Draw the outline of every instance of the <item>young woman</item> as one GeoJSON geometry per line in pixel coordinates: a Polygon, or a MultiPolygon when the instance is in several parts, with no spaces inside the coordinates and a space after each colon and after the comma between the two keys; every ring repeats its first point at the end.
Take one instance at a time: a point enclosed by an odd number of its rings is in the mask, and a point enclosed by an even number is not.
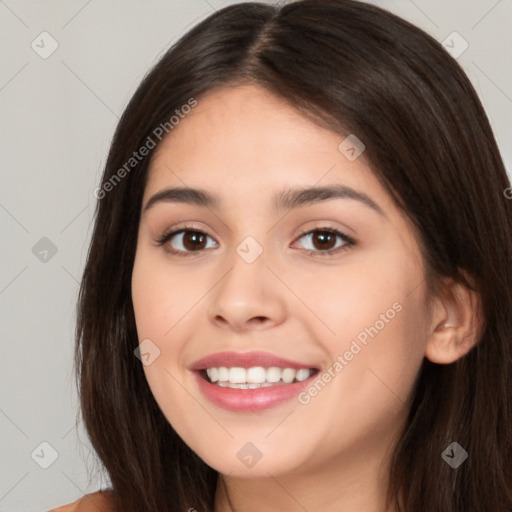
{"type": "Polygon", "coordinates": [[[349,0],[301,0],[280,7],[250,2],[221,9],[192,29],[171,48],[144,79],[124,113],[116,131],[100,188],[95,227],[81,288],[77,334],[76,363],[83,421],[113,487],[56,510],[155,512],[171,511],[502,512],[512,510],[512,403],[512,201],[506,198],[510,185],[483,106],[459,65],[426,33],[380,8],[349,0]]]}

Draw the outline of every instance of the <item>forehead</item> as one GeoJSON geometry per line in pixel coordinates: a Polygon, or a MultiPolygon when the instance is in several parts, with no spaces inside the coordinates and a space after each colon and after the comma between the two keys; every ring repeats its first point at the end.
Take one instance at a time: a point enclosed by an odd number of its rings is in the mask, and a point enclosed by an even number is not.
{"type": "Polygon", "coordinates": [[[261,158],[268,155],[261,154],[258,149],[273,149],[273,155],[281,154],[286,150],[298,153],[305,151],[312,152],[337,151],[337,142],[341,136],[319,126],[301,114],[287,102],[262,87],[255,85],[243,85],[245,86],[215,88],[198,99],[198,104],[169,133],[156,150],[155,159],[159,157],[171,147],[177,150],[185,146],[188,150],[192,146],[199,151],[214,151],[220,154],[226,159],[231,155],[236,155],[241,150],[252,151],[244,158],[248,159],[253,155],[259,153],[261,158]]]}
{"type": "Polygon", "coordinates": [[[170,132],[157,147],[151,162],[145,196],[145,200],[160,189],[170,186],[191,187],[211,190],[220,198],[227,201],[236,197],[251,201],[257,198],[266,198],[274,205],[275,192],[284,192],[292,186],[303,188],[317,186],[342,185],[363,191],[369,191],[388,211],[392,206],[389,197],[372,172],[363,153],[356,160],[350,160],[338,147],[346,137],[319,126],[299,112],[285,101],[260,86],[247,85],[215,89],[198,99],[198,103],[170,132]]]}

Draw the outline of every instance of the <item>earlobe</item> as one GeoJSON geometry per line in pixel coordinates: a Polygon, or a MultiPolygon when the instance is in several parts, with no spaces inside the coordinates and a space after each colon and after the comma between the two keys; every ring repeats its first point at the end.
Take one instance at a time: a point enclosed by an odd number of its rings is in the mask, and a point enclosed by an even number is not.
{"type": "Polygon", "coordinates": [[[428,334],[424,356],[432,362],[439,364],[450,364],[467,354],[480,340],[483,328],[481,301],[479,294],[461,283],[450,278],[445,280],[445,285],[442,297],[435,297],[431,324],[428,334]]]}

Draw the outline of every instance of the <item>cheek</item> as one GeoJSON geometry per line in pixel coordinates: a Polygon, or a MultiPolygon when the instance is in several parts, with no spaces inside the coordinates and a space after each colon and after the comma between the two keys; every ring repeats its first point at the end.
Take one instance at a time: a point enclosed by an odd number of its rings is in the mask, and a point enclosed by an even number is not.
{"type": "Polygon", "coordinates": [[[302,313],[308,324],[315,329],[316,339],[325,341],[332,348],[338,350],[343,349],[343,344],[376,324],[377,330],[382,331],[399,316],[398,312],[412,287],[410,283],[415,281],[414,276],[418,269],[404,266],[408,264],[399,260],[391,261],[391,265],[369,256],[365,260],[358,255],[357,260],[337,267],[320,265],[314,269],[306,269],[298,272],[294,270],[282,277],[302,300],[303,307],[296,300],[295,315],[302,313]]]}
{"type": "Polygon", "coordinates": [[[141,250],[137,255],[132,275],[132,298],[139,340],[147,338],[154,340],[158,344],[170,338],[179,325],[193,310],[194,306],[205,292],[204,280],[184,279],[182,269],[178,266],[171,266],[162,258],[155,258],[141,250]]]}
{"type": "Polygon", "coordinates": [[[137,253],[132,274],[132,299],[139,343],[148,343],[149,351],[155,355],[151,363],[143,366],[146,377],[155,398],[168,418],[179,416],[184,402],[190,401],[190,396],[183,395],[183,389],[178,382],[183,382],[186,372],[181,364],[187,343],[197,326],[193,319],[199,310],[200,300],[209,288],[203,279],[186,277],[179,265],[171,266],[167,260],[142,247],[137,253]]]}
{"type": "Polygon", "coordinates": [[[178,382],[182,380],[178,363],[182,350],[179,333],[181,326],[180,321],[190,309],[191,300],[187,296],[194,293],[186,286],[183,292],[177,293],[180,289],[178,272],[170,270],[168,265],[166,269],[143,249],[137,252],[132,275],[132,297],[139,343],[151,354],[149,363],[143,364],[143,370],[152,394],[160,409],[175,429],[177,420],[180,425],[180,419],[187,417],[186,404],[190,404],[190,397],[186,397],[182,386],[178,382]]]}
{"type": "Polygon", "coordinates": [[[332,378],[333,385],[327,385],[335,395],[332,399],[346,402],[348,396],[356,398],[352,404],[375,403],[385,395],[389,395],[393,400],[406,401],[422,362],[426,343],[425,308],[425,286],[420,267],[400,255],[396,257],[369,262],[359,261],[359,265],[340,266],[335,272],[332,268],[323,268],[313,276],[297,281],[294,290],[298,296],[307,297],[306,324],[311,330],[312,337],[320,343],[329,355],[331,373],[341,378],[332,378]]]}

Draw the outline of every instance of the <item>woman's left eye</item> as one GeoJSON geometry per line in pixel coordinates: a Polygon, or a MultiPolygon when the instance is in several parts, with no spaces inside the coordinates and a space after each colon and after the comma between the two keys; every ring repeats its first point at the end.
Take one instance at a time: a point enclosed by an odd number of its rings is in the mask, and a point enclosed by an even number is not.
{"type": "MultiPolygon", "coordinates": [[[[216,242],[206,233],[198,229],[186,228],[165,233],[155,241],[160,246],[166,246],[166,250],[172,254],[181,255],[186,255],[192,252],[199,252],[205,249],[209,249],[216,246],[216,242]],[[208,246],[207,239],[213,240],[213,244],[208,246]]],[[[304,248],[307,252],[313,255],[331,255],[336,254],[341,251],[346,250],[355,245],[356,241],[344,233],[332,228],[317,228],[302,234],[297,240],[306,239],[308,247],[304,248]]]]}
{"type": "Polygon", "coordinates": [[[310,247],[305,249],[310,253],[322,256],[336,254],[343,250],[346,250],[355,245],[355,240],[343,233],[335,229],[329,228],[317,228],[302,234],[298,239],[306,239],[310,247]]]}

